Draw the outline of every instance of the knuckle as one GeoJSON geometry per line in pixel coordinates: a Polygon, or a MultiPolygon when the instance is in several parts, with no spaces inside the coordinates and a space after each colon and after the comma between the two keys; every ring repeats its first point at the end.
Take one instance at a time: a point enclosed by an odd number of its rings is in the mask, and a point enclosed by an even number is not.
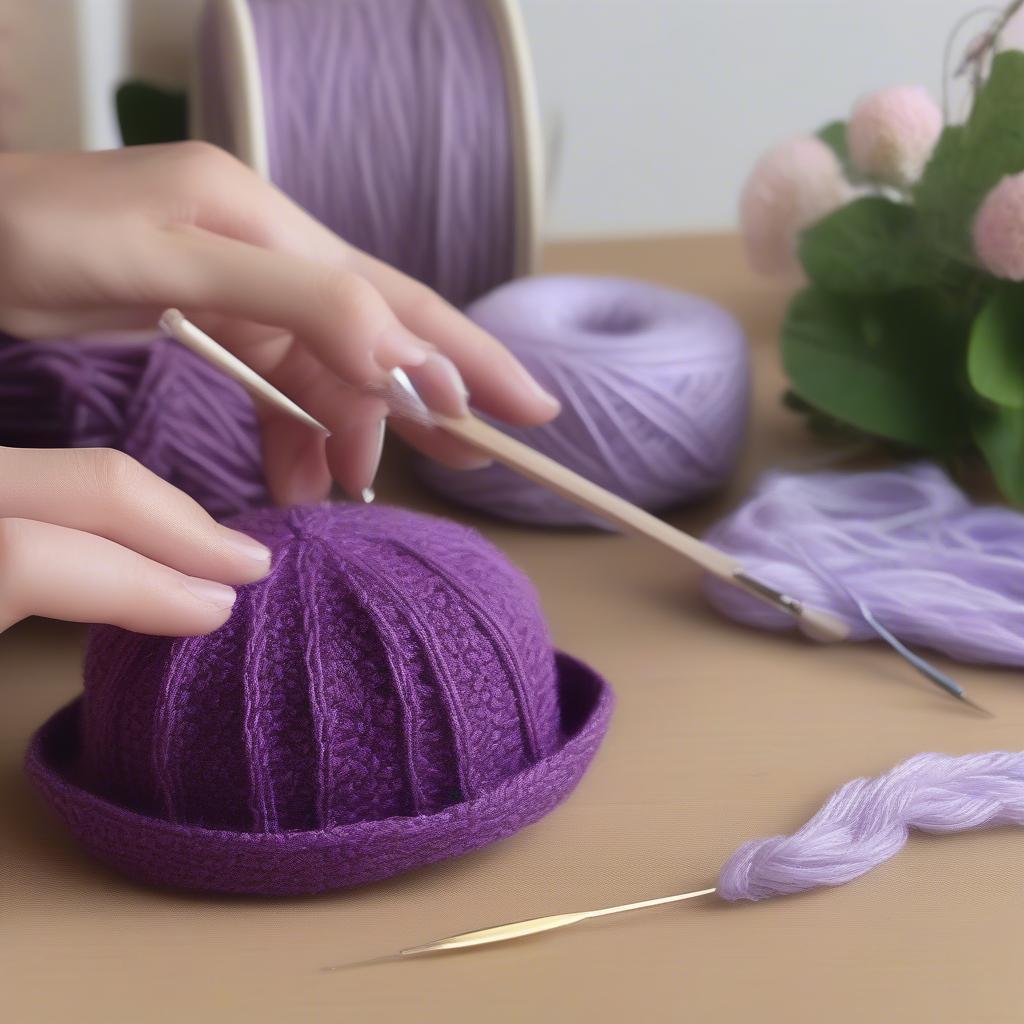
{"type": "Polygon", "coordinates": [[[322,280],[322,293],[325,304],[333,313],[342,312],[349,317],[373,306],[376,299],[376,291],[370,283],[358,275],[342,269],[333,267],[327,269],[322,280]]]}
{"type": "Polygon", "coordinates": [[[189,140],[174,144],[173,174],[180,188],[190,191],[205,186],[209,186],[211,179],[228,174],[243,166],[227,151],[209,142],[198,140],[189,140]]]}
{"type": "Polygon", "coordinates": [[[132,494],[140,484],[145,471],[135,459],[119,450],[106,448],[76,450],[78,468],[85,491],[105,500],[119,501],[132,494]]]}

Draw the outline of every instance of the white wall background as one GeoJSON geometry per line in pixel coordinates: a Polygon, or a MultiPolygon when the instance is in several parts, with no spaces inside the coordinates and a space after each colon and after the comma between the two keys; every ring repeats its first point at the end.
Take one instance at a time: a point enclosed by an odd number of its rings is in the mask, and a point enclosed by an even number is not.
{"type": "MultiPolygon", "coordinates": [[[[844,113],[859,94],[890,83],[923,82],[938,95],[944,39],[958,18],[978,6],[978,0],[521,0],[534,53],[546,131],[558,139],[547,225],[549,237],[571,237],[710,229],[732,225],[738,187],[757,154],[778,138],[809,130],[844,113]]],[[[110,98],[111,88],[129,72],[168,82],[184,82],[196,0],[0,0],[0,145],[41,147],[113,144],[116,139],[110,98]]]]}

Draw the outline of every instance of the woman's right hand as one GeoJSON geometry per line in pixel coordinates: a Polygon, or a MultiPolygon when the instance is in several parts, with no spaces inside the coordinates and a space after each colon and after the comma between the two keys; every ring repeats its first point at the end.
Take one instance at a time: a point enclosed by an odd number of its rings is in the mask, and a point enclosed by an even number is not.
{"type": "MultiPolygon", "coordinates": [[[[260,406],[265,475],[272,497],[281,505],[325,499],[333,477],[353,498],[372,485],[380,454],[387,409],[382,399],[365,394],[366,385],[385,381],[388,370],[401,366],[434,397],[436,411],[458,416],[465,408],[465,389],[479,410],[511,424],[539,424],[552,418],[560,407],[499,342],[427,287],[351,246],[226,152],[195,142],[88,153],[0,153],[0,330],[25,338],[63,337],[119,327],[155,327],[162,310],[175,306],[329,428],[331,438],[260,406]]],[[[390,427],[426,454],[460,467],[480,465],[480,454],[443,432],[396,419],[390,427]]]]}
{"type": "Polygon", "coordinates": [[[143,633],[161,635],[193,635],[211,632],[227,620],[235,599],[234,586],[258,580],[270,572],[271,552],[254,539],[216,523],[195,501],[121,452],[108,449],[17,449],[0,447],[0,633],[24,617],[38,615],[73,621],[109,623],[143,633]]]}

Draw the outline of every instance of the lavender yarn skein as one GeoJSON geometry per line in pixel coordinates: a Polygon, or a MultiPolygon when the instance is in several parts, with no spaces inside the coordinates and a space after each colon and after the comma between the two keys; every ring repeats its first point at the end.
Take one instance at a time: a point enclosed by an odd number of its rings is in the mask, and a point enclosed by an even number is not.
{"type": "Polygon", "coordinates": [[[719,876],[718,895],[727,900],[759,900],[825,886],[840,885],[859,877],[897,854],[904,847],[911,829],[933,833],[949,833],[988,827],[1024,824],[1024,753],[992,752],[955,757],[934,753],[918,754],[878,778],[853,780],[835,792],[817,814],[793,835],[768,838],[744,844],[726,863],[719,876]]]}
{"type": "Polygon", "coordinates": [[[217,518],[269,502],[264,480],[256,414],[249,398],[239,385],[171,339],[129,343],[104,340],[21,341],[0,336],[0,444],[16,447],[110,447],[122,450],[194,498],[217,518]]]}
{"type": "MultiPolygon", "coordinates": [[[[740,559],[750,573],[812,605],[840,615],[851,627],[851,639],[868,640],[876,636],[857,608],[860,599],[880,623],[905,642],[930,647],[961,661],[1010,666],[1024,666],[1024,515],[1006,508],[974,506],[937,466],[924,462],[893,469],[854,473],[828,472],[805,475],[770,473],[761,478],[752,498],[707,533],[708,541],[740,559]]],[[[793,619],[710,577],[704,589],[712,605],[729,618],[764,630],[793,629],[793,619]]]]}
{"type": "MultiPolygon", "coordinates": [[[[748,415],[749,373],[747,346],[740,326],[726,311],[701,298],[634,280],[575,276],[544,276],[510,282],[469,306],[467,314],[506,345],[546,389],[562,401],[562,412],[552,423],[536,428],[500,428],[596,483],[647,509],[660,510],[711,492],[728,478],[738,457],[748,415]]],[[[499,464],[475,471],[454,471],[428,461],[419,465],[419,476],[435,491],[460,504],[504,518],[539,525],[607,526],[600,519],[499,464]]]]}

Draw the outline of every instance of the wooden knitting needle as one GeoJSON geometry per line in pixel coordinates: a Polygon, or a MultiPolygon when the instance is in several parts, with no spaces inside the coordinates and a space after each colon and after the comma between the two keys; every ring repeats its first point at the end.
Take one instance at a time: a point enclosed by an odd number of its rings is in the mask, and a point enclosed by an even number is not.
{"type": "MultiPolygon", "coordinates": [[[[629,533],[647,537],[729,583],[740,588],[794,617],[807,635],[822,642],[841,641],[849,635],[849,628],[843,620],[829,612],[804,606],[800,601],[749,575],[737,560],[674,527],[489,425],[470,413],[460,418],[445,417],[428,410],[404,370],[395,369],[385,387],[371,389],[387,402],[391,415],[412,419],[446,432],[629,533]]],[[[329,433],[326,427],[173,308],[161,315],[159,326],[194,352],[242,385],[253,397],[268,403],[313,428],[329,433]]]]}
{"type": "Polygon", "coordinates": [[[390,374],[391,382],[383,394],[393,414],[437,427],[628,533],[645,537],[682,556],[724,581],[738,587],[794,617],[809,636],[827,642],[844,640],[851,631],[844,621],[831,613],[809,607],[748,574],[740,562],[714,547],[680,530],[499,430],[470,413],[460,418],[445,417],[426,408],[404,370],[396,369],[390,374]]]}

